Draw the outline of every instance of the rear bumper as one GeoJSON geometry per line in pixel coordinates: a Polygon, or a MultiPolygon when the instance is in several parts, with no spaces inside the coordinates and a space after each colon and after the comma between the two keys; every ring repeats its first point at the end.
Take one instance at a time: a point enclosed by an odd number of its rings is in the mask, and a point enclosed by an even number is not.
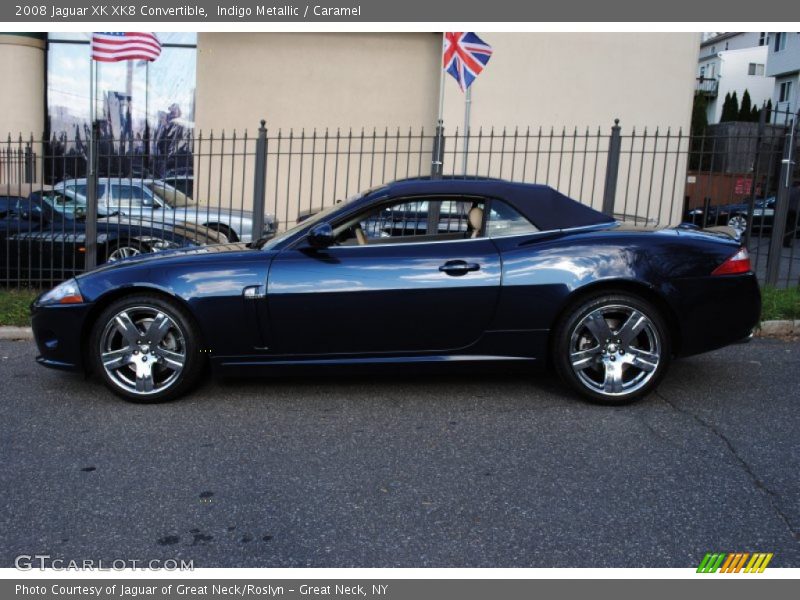
{"type": "Polygon", "coordinates": [[[84,370],[82,334],[84,322],[88,313],[91,308],[91,304],[75,304],[71,305],[56,305],[41,307],[32,306],[32,328],[35,341],[40,355],[36,359],[39,364],[51,368],[72,371],[80,371],[84,370]]]}
{"type": "Polygon", "coordinates": [[[701,353],[742,341],[750,336],[760,320],[761,298],[758,283],[754,274],[750,273],[742,275],[720,276],[683,279],[673,283],[680,304],[675,307],[679,323],[681,338],[677,354],[684,356],[701,353]]]}

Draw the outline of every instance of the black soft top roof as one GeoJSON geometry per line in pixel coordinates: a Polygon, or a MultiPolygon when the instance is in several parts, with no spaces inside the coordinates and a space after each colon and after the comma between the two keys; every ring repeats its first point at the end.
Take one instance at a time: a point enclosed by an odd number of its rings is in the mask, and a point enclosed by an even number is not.
{"type": "Polygon", "coordinates": [[[541,230],[550,230],[613,223],[615,219],[566,196],[547,185],[519,183],[487,178],[459,178],[453,177],[439,179],[421,178],[396,181],[370,193],[367,197],[436,194],[475,195],[504,200],[527,218],[541,230]]]}

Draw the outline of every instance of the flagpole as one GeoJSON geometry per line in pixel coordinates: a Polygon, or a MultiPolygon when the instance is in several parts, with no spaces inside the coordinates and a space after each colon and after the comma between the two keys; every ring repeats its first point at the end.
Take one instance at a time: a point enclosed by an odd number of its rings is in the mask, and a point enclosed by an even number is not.
{"type": "MultiPolygon", "coordinates": [[[[438,115],[433,142],[431,164],[431,178],[436,179],[441,177],[443,170],[443,146],[444,142],[443,127],[444,91],[445,72],[443,66],[443,59],[440,58],[439,106],[438,111],[438,115]]],[[[429,231],[433,228],[434,232],[438,218],[438,205],[434,205],[429,212],[428,219],[428,227],[429,231]]],[[[442,32],[442,57],[444,56],[445,40],[445,32],[442,32]]]]}
{"type": "MultiPolygon", "coordinates": [[[[442,58],[440,57],[439,62],[440,73],[439,94],[439,101],[437,125],[441,125],[443,121],[444,97],[445,72],[442,61],[442,58]]],[[[445,45],[445,32],[442,32],[442,52],[441,56],[443,56],[445,45]]]]}
{"type": "Polygon", "coordinates": [[[463,164],[462,162],[463,170],[463,176],[467,175],[468,152],[469,144],[469,138],[470,116],[472,100],[471,95],[471,86],[466,88],[465,97],[465,114],[464,121],[463,164]]]}
{"type": "Polygon", "coordinates": [[[89,101],[89,109],[90,107],[89,116],[89,145],[87,153],[88,164],[91,164],[92,158],[92,141],[94,126],[95,97],[94,66],[95,62],[91,55],[91,48],[90,50],[89,67],[90,78],[89,101]]]}

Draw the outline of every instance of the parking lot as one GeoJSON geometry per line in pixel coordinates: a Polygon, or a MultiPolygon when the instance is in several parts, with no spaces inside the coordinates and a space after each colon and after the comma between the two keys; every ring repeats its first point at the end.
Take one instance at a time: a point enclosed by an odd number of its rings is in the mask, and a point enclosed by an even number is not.
{"type": "Polygon", "coordinates": [[[193,559],[196,567],[228,566],[679,567],[695,566],[707,551],[774,551],[772,566],[800,566],[800,342],[761,339],[676,363],[657,393],[633,407],[607,408],[588,405],[569,395],[553,378],[514,374],[466,374],[262,379],[232,382],[208,381],[184,401],[141,407],[117,400],[97,382],[40,368],[33,363],[35,349],[29,342],[0,342],[0,490],[0,566],[11,567],[17,554],[45,554],[64,559],[193,559]]]}

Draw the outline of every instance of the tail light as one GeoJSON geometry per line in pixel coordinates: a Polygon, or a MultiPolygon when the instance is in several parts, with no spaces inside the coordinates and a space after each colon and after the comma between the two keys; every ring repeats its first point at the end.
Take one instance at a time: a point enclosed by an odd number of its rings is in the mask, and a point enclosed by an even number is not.
{"type": "Polygon", "coordinates": [[[723,275],[740,274],[750,272],[752,269],[749,254],[747,249],[742,246],[737,253],[727,259],[712,272],[712,276],[723,275]]]}

